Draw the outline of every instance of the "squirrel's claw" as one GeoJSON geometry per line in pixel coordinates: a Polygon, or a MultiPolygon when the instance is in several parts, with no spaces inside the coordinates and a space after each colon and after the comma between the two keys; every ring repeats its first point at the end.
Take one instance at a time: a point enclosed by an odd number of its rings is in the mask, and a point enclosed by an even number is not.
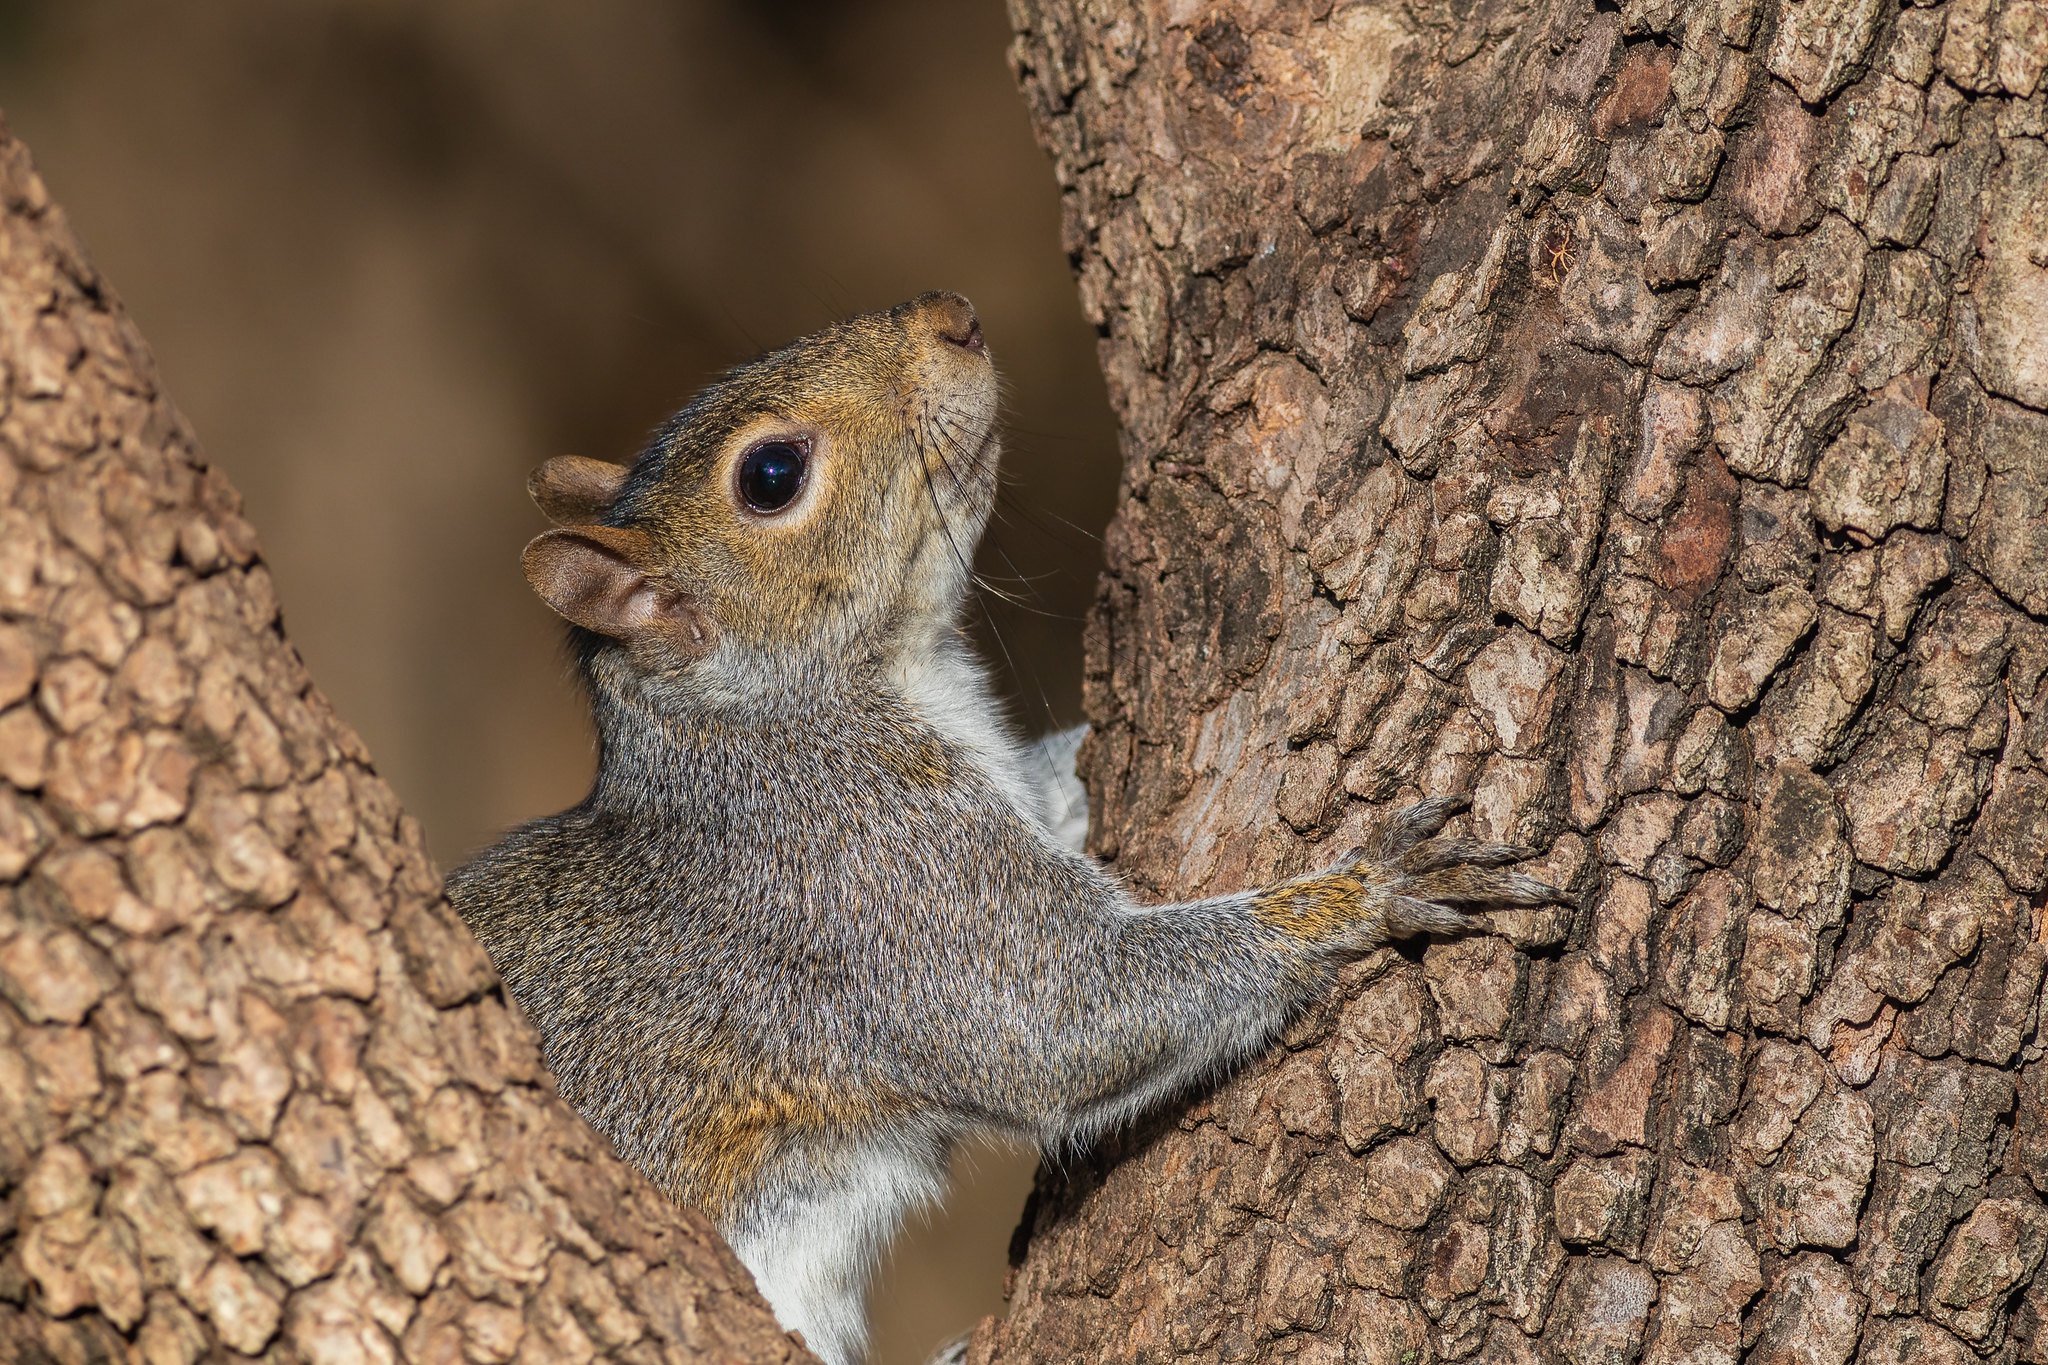
{"type": "Polygon", "coordinates": [[[1562,895],[1557,889],[1524,874],[1498,871],[1487,867],[1467,865],[1441,869],[1412,879],[1404,889],[1408,895],[1455,904],[1538,905],[1558,901],[1562,895]]]}
{"type": "Polygon", "coordinates": [[[1358,877],[1383,897],[1378,912],[1370,917],[1361,943],[1375,945],[1393,939],[1423,934],[1460,934],[1484,927],[1480,916],[1459,907],[1534,905],[1567,901],[1563,892],[1533,877],[1500,869],[1533,855],[1527,847],[1466,837],[1435,837],[1452,816],[1470,807],[1468,798],[1454,796],[1425,799],[1398,812],[1388,822],[1375,853],[1356,847],[1335,862],[1331,874],[1358,877]]]}
{"type": "Polygon", "coordinates": [[[1462,905],[1534,905],[1567,900],[1558,890],[1523,874],[1499,872],[1480,867],[1466,866],[1440,870],[1409,881],[1402,892],[1387,898],[1374,942],[1425,934],[1464,934],[1484,927],[1484,922],[1478,915],[1458,907],[1462,905]]]}
{"type": "Polygon", "coordinates": [[[1453,815],[1470,807],[1469,799],[1460,795],[1425,799],[1394,814],[1381,838],[1382,860],[1394,865],[1404,877],[1400,888],[1409,898],[1458,905],[1532,905],[1564,901],[1563,892],[1527,875],[1494,870],[1532,856],[1534,851],[1521,846],[1466,837],[1434,838],[1453,815]]]}
{"type": "Polygon", "coordinates": [[[1386,906],[1383,924],[1388,937],[1401,938],[1430,933],[1463,934],[1480,926],[1477,918],[1452,906],[1410,895],[1399,895],[1390,898],[1386,906]]]}
{"type": "Polygon", "coordinates": [[[1383,860],[1392,861],[1417,844],[1433,836],[1455,815],[1469,807],[1469,798],[1462,796],[1444,796],[1427,799],[1404,808],[1392,817],[1381,837],[1380,850],[1383,860]]]}
{"type": "Polygon", "coordinates": [[[1414,846],[1398,857],[1397,864],[1404,873],[1415,876],[1445,868],[1462,865],[1497,867],[1521,861],[1533,855],[1533,850],[1517,845],[1484,841],[1470,838],[1440,838],[1429,840],[1414,846]]]}

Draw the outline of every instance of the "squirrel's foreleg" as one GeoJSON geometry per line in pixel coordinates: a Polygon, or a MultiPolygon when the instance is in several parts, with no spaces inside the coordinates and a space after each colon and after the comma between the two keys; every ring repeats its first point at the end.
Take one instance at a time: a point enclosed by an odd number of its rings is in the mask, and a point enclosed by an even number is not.
{"type": "Polygon", "coordinates": [[[1482,923],[1461,906],[1541,904],[1561,898],[1554,888],[1503,866],[1530,856],[1525,848],[1470,839],[1433,837],[1464,802],[1442,798],[1409,807],[1394,818],[1375,851],[1356,851],[1334,867],[1253,892],[1153,907],[1109,906],[1100,940],[1068,958],[1066,989],[1048,993],[1025,1021],[1037,1035],[1034,1084],[1012,1087],[1019,1123],[1045,1140],[1082,1141],[1174,1094],[1213,1079],[1266,1047],[1327,983],[1340,963],[1395,939],[1426,933],[1469,933],[1482,923]],[[1086,1011],[1071,1008],[1075,998],[1093,1002],[1086,1011]]]}

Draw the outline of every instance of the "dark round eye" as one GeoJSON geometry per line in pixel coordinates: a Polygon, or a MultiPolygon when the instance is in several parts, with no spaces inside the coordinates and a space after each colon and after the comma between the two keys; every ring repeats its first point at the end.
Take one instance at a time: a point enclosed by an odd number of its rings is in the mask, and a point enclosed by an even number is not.
{"type": "Polygon", "coordinates": [[[806,453],[800,446],[786,442],[768,442],[754,448],[744,456],[738,470],[738,490],[748,506],[756,512],[771,513],[786,507],[801,489],[806,469],[806,453]]]}

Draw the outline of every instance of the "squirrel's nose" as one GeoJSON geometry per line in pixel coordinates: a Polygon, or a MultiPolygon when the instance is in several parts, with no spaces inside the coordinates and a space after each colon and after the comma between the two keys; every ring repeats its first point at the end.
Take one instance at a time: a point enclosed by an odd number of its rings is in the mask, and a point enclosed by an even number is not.
{"type": "Polygon", "coordinates": [[[972,304],[964,296],[950,292],[939,292],[926,296],[926,306],[935,330],[940,338],[967,351],[979,353],[985,349],[983,334],[972,304]]]}

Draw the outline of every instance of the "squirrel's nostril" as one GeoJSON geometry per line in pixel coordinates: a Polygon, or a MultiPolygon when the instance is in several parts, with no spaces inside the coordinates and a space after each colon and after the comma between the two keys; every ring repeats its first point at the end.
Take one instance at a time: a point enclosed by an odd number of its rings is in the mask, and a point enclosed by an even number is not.
{"type": "Polygon", "coordinates": [[[924,319],[938,338],[968,351],[978,353],[984,351],[985,343],[977,315],[970,301],[963,295],[949,291],[934,291],[915,300],[912,306],[922,311],[924,319]]]}
{"type": "Polygon", "coordinates": [[[966,318],[965,327],[961,328],[956,325],[943,328],[940,334],[944,340],[971,352],[982,352],[985,348],[983,333],[977,318],[970,314],[966,318]]]}

